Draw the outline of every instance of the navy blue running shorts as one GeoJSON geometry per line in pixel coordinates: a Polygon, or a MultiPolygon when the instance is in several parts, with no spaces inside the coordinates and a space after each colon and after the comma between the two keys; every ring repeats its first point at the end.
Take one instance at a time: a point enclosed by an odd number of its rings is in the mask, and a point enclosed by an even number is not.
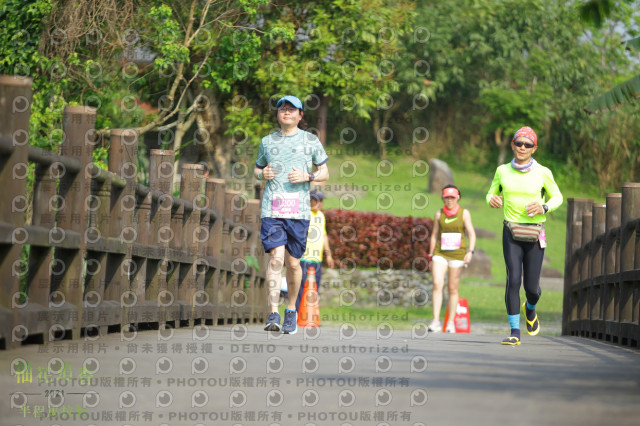
{"type": "Polygon", "coordinates": [[[286,249],[292,257],[299,259],[302,257],[306,249],[306,245],[309,226],[309,220],[301,219],[289,219],[265,217],[261,219],[261,239],[265,252],[269,252],[273,248],[284,245],[286,249]]]}

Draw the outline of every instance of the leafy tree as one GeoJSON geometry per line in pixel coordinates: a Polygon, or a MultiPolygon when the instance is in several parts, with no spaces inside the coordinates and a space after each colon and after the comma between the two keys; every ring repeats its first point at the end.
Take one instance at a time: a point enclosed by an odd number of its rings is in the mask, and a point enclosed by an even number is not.
{"type": "MultiPolygon", "coordinates": [[[[413,7],[408,1],[392,2],[380,0],[366,2],[358,0],[326,0],[309,2],[302,5],[293,2],[282,2],[265,15],[265,19],[279,20],[280,25],[291,25],[295,32],[295,38],[291,40],[280,38],[264,38],[263,54],[249,83],[253,87],[244,87],[243,96],[247,98],[271,99],[271,108],[276,99],[284,93],[297,93],[306,103],[306,117],[316,119],[313,128],[324,143],[327,139],[328,122],[336,123],[336,118],[343,116],[351,120],[370,121],[374,126],[373,133],[380,135],[379,129],[384,126],[390,112],[399,106],[393,102],[393,96],[401,90],[398,65],[404,53],[403,37],[410,30],[413,14],[413,7]],[[386,111],[386,118],[380,119],[381,111],[386,111]]],[[[234,129],[242,129],[243,133],[256,134],[244,125],[245,111],[240,116],[232,111],[226,118],[234,129]]],[[[377,143],[384,157],[385,143],[377,143]]],[[[253,109],[259,108],[254,102],[253,109]]]]}
{"type": "MultiPolygon", "coordinates": [[[[585,110],[589,113],[595,113],[606,109],[612,110],[626,103],[634,103],[634,99],[640,97],[640,74],[639,74],[619,84],[614,88],[592,100],[585,110]]],[[[580,6],[580,11],[582,19],[596,28],[603,28],[606,24],[606,20],[610,18],[614,15],[614,11],[627,8],[624,3],[628,4],[632,7],[635,2],[631,0],[616,3],[610,0],[589,0],[580,6]]],[[[640,38],[633,38],[624,42],[628,51],[640,51],[640,38]]]]}
{"type": "MultiPolygon", "coordinates": [[[[98,132],[104,136],[111,127],[131,127],[158,136],[160,147],[171,147],[179,152],[190,143],[198,147],[197,161],[206,160],[218,176],[228,177],[233,160],[252,161],[256,157],[233,158],[231,150],[255,147],[260,138],[274,127],[275,100],[284,93],[297,93],[307,104],[306,115],[323,140],[337,140],[347,126],[357,130],[356,144],[379,150],[381,158],[397,144],[416,149],[416,129],[431,135],[422,156],[454,155],[461,164],[476,167],[493,165],[494,156],[504,156],[512,132],[522,125],[533,125],[545,147],[537,154],[581,171],[575,176],[595,178],[604,186],[635,173],[639,156],[637,120],[623,110],[614,118],[588,118],[583,109],[603,87],[612,87],[637,75],[637,63],[618,47],[623,39],[633,39],[638,36],[637,13],[631,0],[613,4],[600,27],[584,27],[578,6],[549,0],[486,0],[416,1],[314,0],[303,5],[289,0],[228,0],[222,3],[209,0],[100,0],[93,2],[38,0],[23,2],[6,0],[0,8],[6,26],[0,29],[0,72],[26,74],[34,77],[34,102],[32,106],[32,143],[54,149],[61,139],[60,124],[63,106],[74,103],[98,107],[98,132]],[[605,172],[613,165],[616,173],[605,172]]],[[[108,139],[101,140],[95,160],[106,160],[108,139]]]]}
{"type": "MultiPolygon", "coordinates": [[[[597,168],[594,163],[603,157],[586,157],[584,147],[607,135],[604,123],[593,122],[584,114],[583,107],[599,90],[600,86],[615,79],[614,69],[629,70],[635,65],[624,55],[609,48],[620,43],[619,27],[634,33],[634,11],[617,9],[612,19],[601,29],[587,29],[581,22],[578,9],[572,5],[545,0],[491,2],[487,1],[454,0],[449,2],[424,1],[419,5],[417,25],[431,29],[431,37],[426,47],[433,82],[438,92],[424,119],[438,143],[431,145],[433,155],[453,153],[447,142],[456,140],[456,160],[468,166],[488,165],[487,152],[501,151],[495,144],[496,135],[500,128],[509,135],[522,125],[528,124],[535,128],[544,147],[538,154],[582,171],[574,175],[608,185],[612,177],[600,178],[594,172],[597,168]]],[[[627,146],[633,146],[637,134],[631,125],[628,132],[621,135],[627,146]]]]}
{"type": "Polygon", "coordinates": [[[98,135],[106,135],[112,126],[135,128],[140,136],[150,131],[159,132],[164,146],[180,151],[184,136],[194,124],[199,128],[194,139],[199,148],[200,160],[208,161],[223,176],[227,161],[216,158],[223,130],[220,108],[235,82],[246,78],[246,74],[233,72],[238,63],[251,65],[258,59],[259,37],[285,31],[268,25],[258,31],[248,26],[260,8],[267,4],[267,0],[243,0],[219,2],[211,0],[187,2],[148,0],[103,0],[77,3],[50,0],[33,2],[31,9],[24,10],[19,2],[9,1],[4,4],[2,14],[14,17],[15,28],[27,28],[31,37],[22,37],[32,50],[15,48],[22,40],[7,29],[4,34],[13,48],[2,65],[5,72],[12,73],[27,70],[36,82],[32,124],[36,127],[36,134],[47,133],[49,111],[54,104],[59,117],[65,104],[76,103],[98,107],[98,135]],[[247,28],[249,42],[236,49],[232,39],[233,30],[240,27],[247,28]],[[36,101],[41,98],[57,100],[47,105],[36,101]],[[46,86],[53,95],[42,90],[46,86]],[[32,30],[27,24],[37,27],[32,30]]]}
{"type": "MultiPolygon", "coordinates": [[[[0,21],[4,23],[0,28],[0,73],[26,77],[33,77],[44,75],[51,78],[34,78],[33,87],[33,99],[31,109],[30,132],[30,143],[36,146],[54,149],[62,142],[61,126],[62,122],[62,109],[64,105],[63,92],[69,83],[69,77],[58,73],[55,61],[42,54],[41,43],[42,33],[52,9],[52,0],[36,0],[27,2],[15,0],[5,0],[0,7],[0,21]]],[[[76,61],[77,57],[70,57],[70,61],[76,61]]]]}
{"type": "Polygon", "coordinates": [[[547,121],[550,115],[550,110],[546,104],[546,100],[553,95],[549,87],[545,85],[533,86],[518,85],[518,88],[509,87],[508,82],[498,81],[490,83],[480,90],[478,101],[480,105],[484,106],[489,114],[484,123],[485,132],[493,132],[495,142],[499,149],[498,164],[503,164],[506,159],[507,150],[512,139],[512,129],[516,129],[527,123],[539,123],[547,121]]]}

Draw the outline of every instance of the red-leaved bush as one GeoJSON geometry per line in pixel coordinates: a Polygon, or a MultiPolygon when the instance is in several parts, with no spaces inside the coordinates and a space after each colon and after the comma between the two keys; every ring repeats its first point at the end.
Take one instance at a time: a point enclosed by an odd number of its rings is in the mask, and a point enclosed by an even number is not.
{"type": "Polygon", "coordinates": [[[364,267],[377,267],[382,270],[393,269],[413,269],[419,271],[429,271],[429,263],[426,258],[429,248],[429,241],[434,221],[428,218],[397,217],[387,214],[334,209],[324,211],[328,236],[334,259],[345,267],[359,266],[364,267]]]}

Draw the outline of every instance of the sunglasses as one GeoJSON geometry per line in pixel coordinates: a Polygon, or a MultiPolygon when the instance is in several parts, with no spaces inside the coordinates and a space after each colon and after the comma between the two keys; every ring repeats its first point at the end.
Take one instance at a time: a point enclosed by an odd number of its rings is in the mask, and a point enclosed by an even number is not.
{"type": "Polygon", "coordinates": [[[515,141],[513,142],[516,147],[521,147],[524,145],[525,148],[530,149],[534,147],[535,146],[533,143],[527,142],[517,141],[515,141]]]}
{"type": "Polygon", "coordinates": [[[298,110],[294,107],[282,107],[278,109],[278,112],[287,112],[292,113],[298,110]]]}

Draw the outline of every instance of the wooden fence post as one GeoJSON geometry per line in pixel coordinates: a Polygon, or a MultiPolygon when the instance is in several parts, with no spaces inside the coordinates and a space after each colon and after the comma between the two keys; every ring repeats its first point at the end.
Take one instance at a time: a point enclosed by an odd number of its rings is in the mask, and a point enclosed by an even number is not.
{"type": "Polygon", "coordinates": [[[638,262],[636,255],[638,236],[638,223],[637,219],[640,215],[640,183],[631,183],[627,182],[622,184],[620,243],[620,266],[619,315],[621,344],[627,345],[629,340],[635,341],[635,347],[640,340],[639,314],[640,298],[640,277],[634,271],[638,262]]]}
{"type": "Polygon", "coordinates": [[[604,293],[605,335],[607,340],[612,340],[617,344],[617,337],[619,329],[617,307],[618,309],[618,279],[616,273],[619,267],[616,260],[619,233],[614,230],[620,226],[621,206],[621,193],[611,193],[606,195],[606,215],[605,236],[603,252],[604,262],[604,293]]]}
{"type": "MultiPolygon", "coordinates": [[[[581,248],[585,249],[585,247],[592,239],[592,226],[593,228],[592,219],[592,211],[588,211],[583,214],[582,221],[582,232],[581,241],[582,243],[581,248]]],[[[590,258],[589,253],[585,251],[581,256],[580,271],[581,281],[587,280],[591,278],[591,271],[590,258]]]]}
{"type": "Polygon", "coordinates": [[[137,134],[131,130],[123,129],[113,129],[111,133],[111,145],[109,155],[109,171],[126,181],[124,188],[114,188],[111,199],[110,228],[110,237],[118,239],[122,244],[118,253],[109,254],[112,260],[109,264],[109,279],[106,284],[112,291],[112,295],[118,298],[122,304],[121,330],[125,330],[132,324],[137,324],[141,317],[137,303],[139,295],[135,288],[131,288],[131,278],[138,271],[132,257],[132,249],[137,233],[133,222],[136,207],[135,188],[137,173],[137,134]]]}
{"type": "Polygon", "coordinates": [[[235,291],[242,287],[242,276],[243,268],[237,263],[239,258],[238,252],[241,250],[241,243],[238,239],[234,237],[235,231],[235,224],[240,222],[243,206],[243,199],[240,191],[227,189],[225,196],[225,218],[229,221],[225,226],[225,233],[226,237],[223,242],[223,257],[230,263],[230,274],[227,280],[225,290],[225,304],[230,307],[230,316],[227,320],[233,323],[238,323],[242,322],[243,307],[236,305],[233,299],[235,291]]]}
{"type": "Polygon", "coordinates": [[[13,182],[2,189],[6,202],[0,203],[0,279],[3,283],[0,287],[0,335],[6,347],[17,347],[26,336],[24,329],[15,329],[19,324],[19,312],[21,308],[20,295],[21,256],[23,245],[22,241],[26,239],[24,210],[27,206],[26,200],[19,197],[25,197],[28,165],[29,121],[32,95],[32,79],[12,76],[0,76],[0,111],[4,111],[0,117],[0,148],[3,152],[3,166],[0,170],[0,182],[13,182]]]}
{"type": "Polygon", "coordinates": [[[572,307],[571,288],[574,283],[572,281],[572,273],[573,265],[576,260],[572,258],[573,253],[572,248],[572,243],[574,240],[572,224],[581,221],[583,215],[590,207],[593,202],[591,199],[569,198],[567,201],[568,207],[567,218],[565,250],[564,290],[562,324],[562,334],[570,334],[571,330],[569,326],[572,307]]]}
{"type": "Polygon", "coordinates": [[[253,246],[253,253],[257,260],[259,268],[257,275],[258,277],[257,290],[255,294],[255,304],[257,308],[257,321],[262,323],[266,322],[267,318],[271,311],[271,308],[267,302],[266,275],[265,258],[266,254],[263,247],[260,233],[261,229],[261,199],[257,199],[257,210],[254,216],[256,237],[253,246]]]}
{"type": "Polygon", "coordinates": [[[63,166],[59,168],[55,163],[49,166],[37,164],[35,170],[34,192],[31,224],[35,227],[41,227],[49,230],[49,245],[42,246],[31,244],[29,254],[27,281],[27,305],[21,308],[21,314],[27,314],[29,318],[20,318],[20,324],[26,326],[30,335],[36,334],[41,336],[40,342],[46,344],[48,340],[46,336],[52,323],[52,317],[49,308],[49,299],[51,291],[51,263],[53,259],[53,252],[52,239],[60,237],[58,229],[54,231],[55,207],[57,198],[56,193],[56,176],[66,173],[63,166]]]}
{"type": "Polygon", "coordinates": [[[89,216],[88,206],[91,193],[91,173],[94,138],[94,128],[96,112],[94,108],[75,106],[65,107],[63,122],[63,134],[62,155],[80,160],[81,170],[74,174],[66,174],[60,179],[57,227],[65,232],[65,238],[76,237],[80,239],[79,248],[65,249],[58,247],[55,251],[52,283],[51,310],[53,311],[54,323],[49,334],[50,340],[57,340],[61,331],[71,329],[73,338],[79,338],[81,323],[78,319],[82,316],[83,294],[83,263],[85,259],[87,240],[83,235],[87,227],[89,216]]]}
{"type": "Polygon", "coordinates": [[[261,201],[257,199],[249,199],[244,222],[251,230],[251,234],[247,243],[247,254],[253,257],[258,262],[258,271],[251,267],[250,274],[250,286],[248,295],[249,303],[251,308],[250,317],[250,322],[261,322],[266,321],[263,304],[265,305],[263,296],[264,294],[264,278],[260,272],[263,269],[259,253],[259,247],[261,243],[260,232],[260,223],[261,201]]]}
{"type": "Polygon", "coordinates": [[[603,292],[605,287],[602,280],[603,270],[603,247],[604,235],[606,231],[606,205],[601,203],[594,203],[592,209],[592,234],[593,242],[591,250],[591,276],[594,278],[590,304],[592,308],[591,316],[592,320],[592,331],[596,336],[601,339],[604,334],[604,323],[603,292]],[[597,319],[594,326],[593,319],[597,319]]]}
{"type": "Polygon", "coordinates": [[[169,244],[169,259],[173,268],[173,273],[169,275],[168,287],[175,297],[175,303],[180,307],[180,312],[178,320],[176,324],[176,328],[182,326],[183,314],[188,308],[185,306],[187,302],[183,300],[181,296],[183,292],[182,287],[186,268],[182,264],[180,255],[183,249],[183,236],[184,204],[177,198],[172,195],[173,203],[171,211],[170,233],[169,244]]]}
{"type": "Polygon", "coordinates": [[[590,255],[587,249],[587,245],[591,242],[592,224],[592,211],[586,211],[582,217],[581,253],[580,258],[580,278],[581,288],[579,291],[579,315],[582,324],[581,328],[583,333],[590,333],[591,328],[590,319],[590,308],[589,306],[591,283],[590,255]]]}
{"type": "Polygon", "coordinates": [[[236,209],[240,211],[233,216],[234,223],[241,225],[234,228],[232,235],[232,239],[237,245],[234,260],[234,266],[238,273],[238,283],[233,293],[232,300],[239,310],[240,320],[245,323],[252,321],[251,316],[251,301],[253,269],[248,265],[247,256],[250,255],[250,240],[252,233],[250,221],[251,219],[250,205],[250,201],[244,194],[240,194],[235,198],[236,209]]]}
{"type": "Polygon", "coordinates": [[[150,294],[156,294],[157,302],[161,307],[160,321],[163,328],[180,320],[180,307],[178,303],[178,294],[176,284],[176,266],[168,257],[169,242],[173,237],[171,229],[171,214],[173,202],[172,189],[172,184],[174,172],[174,161],[175,155],[172,150],[156,150],[150,151],[150,178],[149,185],[151,190],[160,193],[157,200],[153,206],[154,210],[151,241],[159,247],[160,255],[157,272],[152,279],[150,294]]]}
{"type": "Polygon", "coordinates": [[[106,335],[110,325],[119,325],[121,318],[121,309],[119,301],[105,299],[105,288],[108,266],[108,255],[104,250],[105,246],[99,247],[92,247],[94,242],[105,241],[109,236],[111,187],[112,183],[111,176],[107,174],[104,179],[92,179],[92,197],[90,205],[89,226],[85,235],[88,241],[86,260],[85,303],[83,314],[83,326],[89,329],[98,328],[100,335],[106,335]]]}
{"type": "Polygon", "coordinates": [[[194,297],[194,303],[200,311],[200,317],[204,325],[212,325],[215,317],[216,310],[214,306],[211,302],[212,297],[211,290],[213,287],[212,279],[216,270],[213,258],[209,258],[207,253],[211,245],[211,234],[210,230],[215,219],[211,217],[212,208],[212,201],[208,195],[208,181],[203,178],[204,182],[201,183],[203,190],[197,201],[199,212],[199,221],[193,235],[197,245],[196,276],[196,283],[197,291],[194,297]]]}
{"type": "Polygon", "coordinates": [[[209,200],[210,206],[216,216],[216,220],[209,225],[209,241],[207,247],[207,255],[213,261],[209,271],[205,286],[214,309],[213,316],[213,325],[217,325],[220,322],[224,323],[224,319],[228,316],[229,310],[224,304],[223,295],[222,293],[228,272],[223,271],[222,246],[224,227],[224,218],[225,204],[226,184],[223,179],[208,178],[206,182],[206,195],[209,200]]]}
{"type": "Polygon", "coordinates": [[[241,288],[242,294],[245,300],[244,309],[242,314],[244,322],[253,323],[253,308],[252,303],[256,276],[255,271],[247,262],[248,256],[253,256],[253,250],[251,246],[255,244],[254,240],[256,235],[255,224],[255,208],[259,206],[252,202],[253,200],[244,197],[243,201],[242,212],[239,222],[243,227],[240,248],[240,258],[237,262],[241,261],[244,268],[244,273],[242,279],[243,285],[241,288]]]}
{"type": "MultiPolygon", "coordinates": [[[[131,290],[136,296],[135,310],[137,322],[151,324],[153,328],[160,323],[160,310],[157,301],[157,289],[148,289],[157,269],[157,254],[150,246],[153,239],[152,219],[151,218],[152,212],[153,194],[152,190],[139,184],[135,180],[132,184],[134,188],[135,207],[133,216],[132,225],[135,230],[134,241],[131,242],[131,265],[133,269],[130,279],[131,290]]],[[[134,129],[122,129],[118,140],[126,145],[135,145],[137,150],[126,149],[137,156],[138,134],[134,129]]],[[[137,157],[135,162],[131,158],[126,170],[137,170],[137,157]]]]}
{"type": "MultiPolygon", "coordinates": [[[[572,257],[572,263],[570,271],[571,287],[570,291],[571,311],[571,319],[574,323],[574,331],[580,331],[579,314],[579,292],[574,291],[573,286],[578,283],[580,278],[579,273],[578,257],[574,255],[572,257]]],[[[582,234],[581,227],[582,229],[582,223],[578,221],[571,224],[571,234],[572,238],[571,243],[571,252],[573,253],[580,248],[582,244],[581,240],[582,234]]]]}
{"type": "Polygon", "coordinates": [[[181,185],[181,198],[192,203],[192,207],[184,210],[184,214],[182,242],[183,251],[187,252],[187,256],[181,266],[182,282],[180,288],[180,299],[184,304],[181,319],[189,322],[189,326],[193,327],[195,318],[202,318],[202,307],[195,303],[195,296],[199,290],[196,278],[197,272],[198,244],[195,238],[196,229],[200,223],[201,205],[201,198],[204,188],[204,166],[199,164],[184,164],[182,168],[181,185]]]}

